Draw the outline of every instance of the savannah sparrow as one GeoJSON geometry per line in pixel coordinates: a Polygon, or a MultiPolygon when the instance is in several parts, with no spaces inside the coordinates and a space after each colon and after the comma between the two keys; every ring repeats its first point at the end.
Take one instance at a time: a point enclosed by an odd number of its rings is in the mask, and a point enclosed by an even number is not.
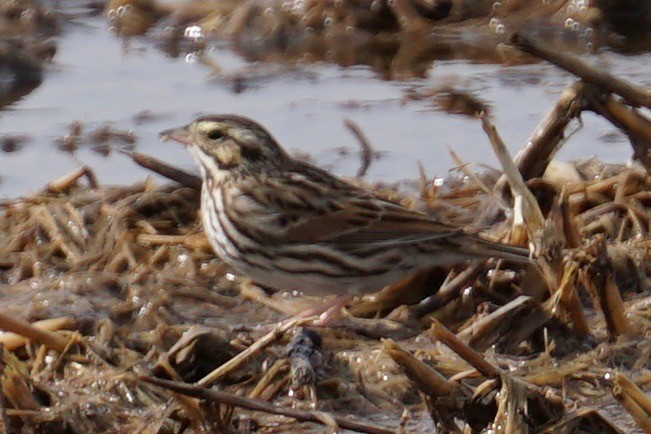
{"type": "Polygon", "coordinates": [[[522,248],[488,241],[437,221],[428,216],[382,199],[363,189],[352,185],[314,166],[292,159],[263,127],[249,119],[232,115],[202,116],[186,126],[161,132],[161,138],[175,140],[186,145],[199,166],[202,178],[201,214],[206,235],[216,253],[235,270],[272,289],[318,294],[352,295],[380,289],[426,267],[457,264],[468,259],[493,257],[520,262],[528,262],[528,251],[522,248]]]}

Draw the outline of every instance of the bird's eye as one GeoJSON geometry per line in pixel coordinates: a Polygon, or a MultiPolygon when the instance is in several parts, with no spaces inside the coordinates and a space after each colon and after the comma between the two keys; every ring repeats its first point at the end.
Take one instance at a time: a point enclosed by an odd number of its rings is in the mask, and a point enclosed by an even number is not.
{"type": "Polygon", "coordinates": [[[225,136],[224,135],[220,130],[219,130],[215,129],[210,131],[207,133],[207,138],[211,140],[217,140],[225,136]]]}

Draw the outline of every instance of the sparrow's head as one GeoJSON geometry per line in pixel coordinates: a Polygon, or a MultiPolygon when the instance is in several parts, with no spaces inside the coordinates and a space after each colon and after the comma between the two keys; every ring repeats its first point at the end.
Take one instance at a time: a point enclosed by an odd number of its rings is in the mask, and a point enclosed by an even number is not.
{"type": "Polygon", "coordinates": [[[186,144],[204,174],[224,175],[228,172],[253,172],[266,168],[279,166],[289,158],[270,133],[257,123],[247,118],[233,115],[211,115],[199,117],[186,126],[161,132],[160,137],[164,140],[170,139],[186,144]]]}

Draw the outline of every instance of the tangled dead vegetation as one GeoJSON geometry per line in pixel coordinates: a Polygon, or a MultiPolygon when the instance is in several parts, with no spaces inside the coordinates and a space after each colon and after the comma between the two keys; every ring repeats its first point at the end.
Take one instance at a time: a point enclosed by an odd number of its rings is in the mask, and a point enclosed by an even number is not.
{"type": "MultiPolygon", "coordinates": [[[[410,407],[403,429],[421,431],[436,421],[452,431],[455,416],[476,429],[500,423],[534,427],[579,426],[618,432],[597,410],[568,411],[573,403],[585,407],[610,401],[609,415],[625,430],[634,427],[610,395],[622,394],[630,400],[650,383],[648,278],[649,270],[649,176],[638,169],[604,166],[592,161],[573,166],[584,180],[565,192],[565,205],[572,214],[577,246],[558,245],[558,233],[544,255],[560,280],[552,294],[528,281],[526,272],[478,264],[451,272],[442,286],[436,271],[425,280],[427,290],[441,286],[438,292],[422,300],[413,284],[363,299],[350,307],[357,316],[343,321],[342,328],[320,330],[323,346],[307,343],[307,349],[289,351],[284,345],[286,327],[265,332],[258,324],[272,324],[291,312],[277,310],[284,301],[248,290],[239,291],[227,278],[227,269],[211,255],[196,219],[197,191],[187,187],[159,187],[147,182],[129,187],[93,187],[53,183],[40,194],[4,205],[0,243],[3,310],[0,325],[19,334],[2,334],[3,408],[6,427],[27,427],[42,432],[65,429],[71,432],[125,432],[129,431],[182,432],[273,426],[286,430],[307,429],[300,421],[318,421],[367,432],[394,432],[404,408],[410,407]],[[309,410],[292,410],[291,401],[309,404],[311,395],[320,410],[343,416],[329,419],[309,410]],[[198,382],[198,386],[171,384],[152,379],[152,375],[177,381],[198,382]],[[199,402],[155,386],[157,382],[178,392],[202,398],[199,402]],[[268,401],[287,417],[271,416],[268,401]],[[204,389],[205,384],[219,384],[221,392],[204,389]],[[222,370],[208,381],[200,380],[217,368],[222,370]],[[256,344],[258,349],[243,357],[237,355],[256,344]],[[367,319],[369,312],[383,312],[381,318],[367,319]]],[[[426,204],[458,214],[475,213],[489,198],[473,180],[457,183],[446,192],[425,186],[426,204]]],[[[563,219],[562,206],[554,205],[542,212],[552,219],[563,219]]],[[[550,191],[533,189],[542,204],[550,191]]],[[[502,225],[490,232],[497,238],[509,229],[502,225]]]]}

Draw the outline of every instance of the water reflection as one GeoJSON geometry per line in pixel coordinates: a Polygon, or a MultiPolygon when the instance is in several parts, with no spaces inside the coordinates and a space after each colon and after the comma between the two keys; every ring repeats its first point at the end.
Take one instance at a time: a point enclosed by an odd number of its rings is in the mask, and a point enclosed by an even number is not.
{"type": "Polygon", "coordinates": [[[0,136],[0,150],[4,153],[11,154],[20,151],[26,144],[31,139],[27,136],[23,135],[10,135],[9,134],[0,136]]]}
{"type": "Polygon", "coordinates": [[[68,133],[59,138],[55,139],[55,143],[58,149],[69,154],[74,154],[80,147],[84,146],[88,147],[98,154],[105,157],[110,155],[112,151],[132,151],[137,139],[132,130],[120,130],[109,124],[105,124],[91,130],[88,130],[82,121],[75,121],[70,124],[68,133]]]}
{"type": "MultiPolygon", "coordinates": [[[[53,64],[46,57],[36,62],[34,86],[6,100],[12,105],[0,113],[0,131],[6,142],[0,164],[0,196],[22,195],[83,164],[94,168],[101,182],[129,183],[147,176],[118,151],[136,149],[190,170],[194,167],[183,149],[158,143],[157,131],[186,122],[199,113],[232,112],[249,116],[268,126],[283,145],[342,175],[354,175],[358,166],[357,143],[341,121],[348,116],[358,124],[376,150],[385,152],[387,157],[373,163],[366,179],[391,181],[417,177],[417,165],[420,160],[429,176],[442,175],[454,164],[446,153],[449,146],[464,160],[495,164],[480,126],[472,116],[473,110],[490,110],[506,142],[517,152],[570,79],[565,73],[543,64],[502,68],[493,62],[520,64],[531,61],[498,44],[501,37],[484,17],[473,34],[444,18],[435,32],[380,32],[360,31],[348,35],[334,14],[326,35],[302,31],[300,38],[280,30],[266,36],[244,31],[225,39],[196,28],[202,17],[170,10],[143,37],[119,38],[110,33],[110,23],[86,2],[62,2],[56,14],[58,35],[54,38],[36,35],[28,40],[59,48],[53,64]],[[379,77],[405,79],[401,82],[375,80],[379,77]]],[[[598,151],[600,157],[620,161],[630,152],[615,146],[594,147],[613,127],[589,115],[584,118],[586,127],[563,151],[561,158],[586,157],[598,151]]],[[[618,57],[608,65],[637,80],[648,80],[645,57],[618,57]]],[[[364,26],[392,26],[372,18],[356,16],[364,26]]],[[[381,2],[373,10],[379,13],[390,5],[381,2]]],[[[541,35],[555,30],[538,27],[541,35]]],[[[222,8],[240,3],[220,2],[222,8]]]]}
{"type": "Polygon", "coordinates": [[[413,0],[269,0],[257,3],[229,1],[216,3],[192,2],[177,7],[157,4],[150,1],[115,0],[108,3],[105,12],[113,29],[121,35],[152,33],[164,51],[175,57],[187,51],[190,44],[200,51],[206,39],[231,40],[233,49],[250,61],[281,62],[291,64],[325,61],[343,66],[366,65],[385,79],[402,79],[425,76],[435,60],[467,59],[473,62],[483,62],[517,64],[535,61],[503,45],[514,31],[524,31],[535,34],[562,49],[587,54],[604,45],[622,48],[622,36],[611,33],[612,29],[621,31],[629,47],[639,47],[649,36],[648,30],[631,31],[627,28],[647,29],[650,21],[648,7],[619,2],[619,8],[605,0],[593,4],[585,0],[510,1],[506,2],[478,1],[459,6],[461,2],[413,0]]]}
{"type": "Polygon", "coordinates": [[[32,41],[28,44],[18,39],[7,39],[0,42],[0,109],[5,107],[19,100],[30,93],[40,85],[43,79],[43,71],[46,64],[50,62],[56,51],[56,46],[51,42],[32,41]]]}
{"type": "Polygon", "coordinates": [[[56,18],[52,12],[35,1],[0,1],[0,109],[12,104],[30,93],[40,85],[43,79],[43,71],[45,67],[52,59],[56,52],[56,45],[49,38],[57,34],[59,30],[56,18]]]}

